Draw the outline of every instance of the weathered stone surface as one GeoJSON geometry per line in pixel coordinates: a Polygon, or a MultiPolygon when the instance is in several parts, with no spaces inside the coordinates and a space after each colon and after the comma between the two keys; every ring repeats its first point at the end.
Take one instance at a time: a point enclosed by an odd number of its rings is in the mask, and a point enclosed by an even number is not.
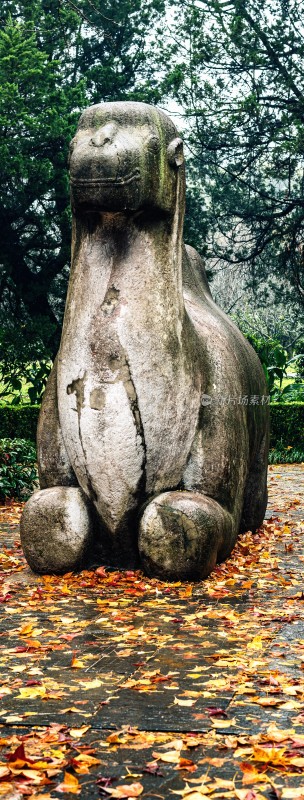
{"type": "Polygon", "coordinates": [[[26,504],[21,521],[21,541],[25,556],[31,568],[35,571],[41,573],[64,573],[80,566],[88,549],[91,538],[91,520],[87,502],[80,488],[66,487],[53,487],[36,492],[26,504]]]}
{"type": "MultiPolygon", "coordinates": [[[[135,564],[139,554],[147,570],[165,577],[205,577],[217,561],[229,555],[239,531],[260,525],[266,506],[266,482],[268,435],[267,407],[261,403],[267,392],[262,369],[255,353],[230,320],[213,303],[200,256],[182,242],[185,184],[182,142],[171,120],[160,110],[141,103],[108,103],[92,106],[82,116],[70,152],[71,200],[73,213],[72,266],[61,343],[41,412],[38,435],[41,487],[64,485],[67,494],[76,483],[86,496],[91,518],[90,529],[98,551],[103,549],[113,563],[135,564]]],[[[23,522],[24,540],[31,541],[26,510],[23,522]]]]}
{"type": "Polygon", "coordinates": [[[197,493],[177,491],[163,493],[150,502],[144,513],[140,524],[139,539],[139,551],[143,563],[149,573],[166,577],[177,575],[184,579],[191,577],[205,578],[212,571],[221,555],[221,549],[231,551],[234,540],[234,518],[216,502],[210,498],[197,493]]]}

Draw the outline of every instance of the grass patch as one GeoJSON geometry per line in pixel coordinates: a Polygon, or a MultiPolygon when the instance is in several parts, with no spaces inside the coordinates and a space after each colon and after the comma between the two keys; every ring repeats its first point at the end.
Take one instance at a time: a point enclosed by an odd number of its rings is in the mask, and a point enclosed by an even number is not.
{"type": "Polygon", "coordinates": [[[270,450],[269,453],[268,464],[283,464],[304,463],[304,449],[297,447],[293,447],[289,446],[287,447],[277,447],[270,450]]]}

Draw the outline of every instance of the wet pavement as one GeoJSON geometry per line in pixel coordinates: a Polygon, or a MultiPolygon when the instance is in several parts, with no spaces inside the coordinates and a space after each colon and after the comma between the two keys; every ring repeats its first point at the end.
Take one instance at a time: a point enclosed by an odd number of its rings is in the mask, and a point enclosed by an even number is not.
{"type": "Polygon", "coordinates": [[[249,532],[240,538],[231,557],[204,582],[168,584],[148,579],[139,572],[117,572],[100,569],[59,577],[35,577],[26,565],[20,549],[18,523],[20,508],[11,505],[0,511],[1,548],[0,643],[0,741],[3,751],[0,767],[0,795],[10,800],[26,797],[58,797],[58,792],[77,793],[84,798],[141,796],[146,798],[184,796],[189,800],[238,797],[242,800],[304,797],[304,642],[303,532],[304,528],[304,464],[269,467],[269,503],[265,524],[255,536],[249,532]],[[7,753],[14,754],[24,744],[23,758],[7,760],[7,753]],[[61,789],[64,772],[73,777],[61,789]],[[97,757],[98,764],[87,762],[97,757]]]}

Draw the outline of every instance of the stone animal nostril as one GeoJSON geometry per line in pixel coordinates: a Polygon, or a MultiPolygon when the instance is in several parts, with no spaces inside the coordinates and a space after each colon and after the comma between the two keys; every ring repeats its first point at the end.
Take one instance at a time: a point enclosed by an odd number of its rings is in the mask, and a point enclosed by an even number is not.
{"type": "Polygon", "coordinates": [[[115,132],[115,128],[111,125],[107,125],[97,131],[91,138],[90,142],[93,146],[100,147],[107,143],[111,143],[115,132]]]}

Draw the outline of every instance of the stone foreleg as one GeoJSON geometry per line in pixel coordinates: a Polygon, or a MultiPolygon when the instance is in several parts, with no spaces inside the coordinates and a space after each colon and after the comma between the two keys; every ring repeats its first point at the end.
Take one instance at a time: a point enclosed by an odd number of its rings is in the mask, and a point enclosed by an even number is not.
{"type": "Polygon", "coordinates": [[[164,579],[195,579],[207,577],[215,566],[216,562],[222,559],[222,552],[232,548],[235,540],[233,516],[216,501],[197,492],[179,491],[172,491],[161,494],[148,504],[141,519],[139,537],[139,550],[143,565],[148,573],[164,579]]]}
{"type": "Polygon", "coordinates": [[[21,543],[28,563],[36,573],[64,573],[80,566],[90,546],[93,527],[92,509],[90,503],[78,485],[76,477],[70,465],[60,427],[57,403],[57,369],[55,361],[44,395],[38,423],[38,465],[41,490],[34,493],[25,506],[21,520],[21,543]]]}
{"type": "Polygon", "coordinates": [[[57,356],[49,377],[43,397],[38,423],[37,434],[37,451],[38,467],[40,488],[44,489],[56,486],[78,486],[78,482],[70,463],[62,435],[58,411],[57,388],[57,356]]]}
{"type": "Polygon", "coordinates": [[[139,546],[140,555],[147,571],[165,579],[192,578],[206,578],[217,562],[223,560],[230,554],[239,533],[248,460],[248,436],[245,423],[245,411],[241,408],[221,407],[213,402],[209,407],[203,408],[198,429],[184,474],[181,487],[183,491],[171,491],[154,498],[145,509],[140,525],[139,546]]]}

